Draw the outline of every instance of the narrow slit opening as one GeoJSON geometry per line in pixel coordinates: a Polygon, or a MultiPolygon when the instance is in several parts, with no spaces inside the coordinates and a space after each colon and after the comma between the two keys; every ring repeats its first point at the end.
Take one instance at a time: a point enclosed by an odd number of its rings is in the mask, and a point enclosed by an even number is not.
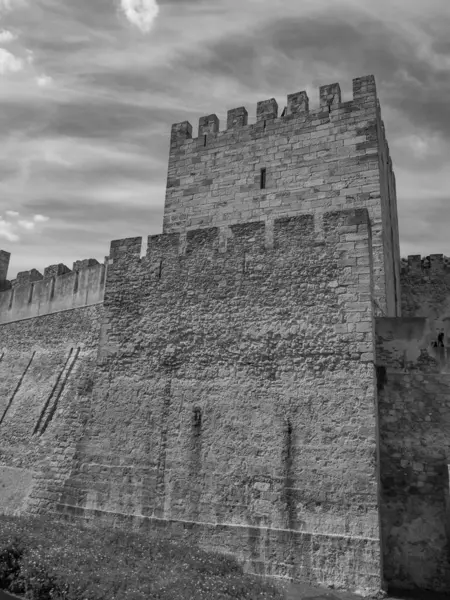
{"type": "Polygon", "coordinates": [[[34,288],[34,283],[31,283],[30,286],[29,294],[28,299],[28,304],[30,304],[32,303],[34,288]]]}
{"type": "Polygon", "coordinates": [[[261,189],[265,189],[266,187],[266,168],[262,168],[261,170],[260,177],[260,187],[261,189]]]}
{"type": "Polygon", "coordinates": [[[54,296],[55,288],[55,277],[52,277],[50,291],[50,300],[53,300],[54,296]]]}
{"type": "Polygon", "coordinates": [[[76,294],[78,292],[79,280],[79,273],[77,270],[75,273],[74,285],[73,289],[73,293],[76,294]]]}

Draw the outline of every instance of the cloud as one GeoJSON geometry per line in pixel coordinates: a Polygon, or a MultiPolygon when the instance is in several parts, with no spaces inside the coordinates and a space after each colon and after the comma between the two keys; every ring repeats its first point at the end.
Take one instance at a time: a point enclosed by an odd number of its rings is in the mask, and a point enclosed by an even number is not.
{"type": "Polygon", "coordinates": [[[12,73],[20,71],[23,69],[23,61],[19,58],[15,56],[10,52],[3,48],[0,48],[0,75],[3,75],[7,73],[12,73]]]}
{"type": "Polygon", "coordinates": [[[50,85],[53,81],[52,77],[46,75],[42,75],[37,77],[36,78],[36,82],[39,87],[46,87],[50,85]]]}
{"type": "Polygon", "coordinates": [[[0,0],[0,9],[5,11],[7,10],[11,10],[13,6],[13,0],[0,0]]]}
{"type": "Polygon", "coordinates": [[[8,210],[7,209],[6,214],[11,217],[15,217],[19,216],[20,213],[16,211],[8,210]]]}
{"type": "Polygon", "coordinates": [[[19,236],[13,232],[13,227],[10,222],[5,221],[0,215],[0,239],[6,239],[7,241],[14,242],[19,240],[19,236]]]}
{"type": "Polygon", "coordinates": [[[17,35],[8,30],[4,30],[0,31],[0,43],[7,43],[13,41],[17,39],[17,35]]]}
{"type": "Polygon", "coordinates": [[[340,81],[344,100],[351,100],[351,78],[374,73],[396,174],[402,251],[416,239],[421,243],[417,251],[424,253],[430,238],[417,237],[427,205],[436,206],[426,222],[440,233],[432,242],[446,253],[447,238],[444,232],[445,192],[450,186],[447,162],[450,151],[450,118],[446,104],[450,91],[450,56],[448,0],[399,0],[302,0],[153,0],[27,0],[27,10],[12,10],[18,2],[0,0],[0,5],[11,10],[0,21],[3,30],[20,34],[0,63],[9,75],[15,60],[23,62],[19,75],[9,76],[8,85],[0,85],[0,132],[0,212],[8,222],[8,233],[22,238],[13,257],[13,268],[43,267],[52,262],[108,253],[110,239],[159,232],[161,227],[171,124],[189,119],[197,136],[198,116],[217,112],[224,130],[227,109],[245,105],[251,124],[255,120],[256,102],[275,96],[282,110],[288,93],[307,89],[312,110],[318,106],[319,85],[340,81]],[[33,229],[18,225],[18,218],[36,225],[33,229]],[[20,217],[7,214],[6,209],[20,209],[20,217]],[[46,233],[45,245],[39,234],[43,226],[46,233]],[[52,215],[48,223],[35,216],[52,215]]]}
{"type": "Polygon", "coordinates": [[[121,0],[121,8],[128,21],[139,28],[142,32],[146,32],[150,31],[159,12],[159,7],[156,0],[121,0]]]}
{"type": "Polygon", "coordinates": [[[23,220],[19,220],[18,222],[19,226],[27,230],[32,230],[35,228],[35,224],[33,221],[23,220]]]}
{"type": "Polygon", "coordinates": [[[33,216],[33,218],[35,222],[47,222],[49,219],[49,217],[43,215],[37,214],[33,216]]]}

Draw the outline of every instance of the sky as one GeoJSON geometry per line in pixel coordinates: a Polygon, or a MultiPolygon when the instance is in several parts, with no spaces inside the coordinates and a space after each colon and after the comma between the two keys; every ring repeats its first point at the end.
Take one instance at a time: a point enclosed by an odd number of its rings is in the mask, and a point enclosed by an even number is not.
{"type": "Polygon", "coordinates": [[[245,105],[254,123],[257,101],[275,97],[281,110],[289,93],[307,89],[311,109],[318,107],[318,86],[339,81],[344,101],[352,99],[352,78],[374,73],[396,177],[402,257],[411,254],[450,253],[449,233],[450,168],[450,2],[444,0],[224,0],[0,0],[0,248],[11,253],[9,280],[20,271],[62,262],[71,268],[73,261],[92,257],[102,262],[113,239],[161,233],[171,124],[189,119],[195,133],[201,116],[216,113],[225,129],[227,109],[245,105]]]}

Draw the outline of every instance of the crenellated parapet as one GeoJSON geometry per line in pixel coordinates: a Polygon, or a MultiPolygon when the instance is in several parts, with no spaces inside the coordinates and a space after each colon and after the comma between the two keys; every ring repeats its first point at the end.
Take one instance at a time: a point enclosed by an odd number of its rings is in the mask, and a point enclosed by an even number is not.
{"type": "MultiPolygon", "coordinates": [[[[347,322],[340,317],[328,323],[330,327],[336,328],[336,334],[361,333],[354,341],[354,356],[364,361],[374,360],[370,344],[373,288],[371,263],[372,253],[370,218],[366,209],[350,209],[341,211],[326,212],[322,217],[311,213],[274,219],[269,243],[268,224],[261,221],[231,224],[223,239],[221,229],[217,227],[194,229],[185,233],[177,232],[149,236],[146,256],[141,256],[142,239],[138,237],[112,241],[104,306],[105,314],[100,341],[99,360],[103,363],[123,351],[120,330],[114,322],[145,322],[147,314],[152,314],[155,307],[164,306],[168,320],[178,323],[178,310],[185,320],[191,309],[196,315],[198,303],[205,308],[211,302],[219,302],[215,309],[209,308],[206,314],[211,318],[218,305],[231,306],[238,297],[244,311],[252,311],[256,298],[263,298],[283,310],[285,295],[282,288],[286,279],[292,282],[291,290],[317,287],[317,293],[324,295],[335,311],[338,307],[343,314],[359,312],[358,325],[354,313],[347,322]]],[[[301,294],[298,290],[298,301],[301,306],[301,294]]]]}
{"type": "Polygon", "coordinates": [[[6,252],[7,251],[0,250],[0,292],[6,289],[10,289],[10,283],[7,279],[7,276],[10,258],[10,253],[6,252]]]}
{"type": "Polygon", "coordinates": [[[16,279],[7,283],[5,271],[5,283],[0,294],[0,323],[7,323],[86,306],[103,302],[104,293],[106,265],[98,263],[94,258],[75,262],[72,270],[62,263],[50,265],[44,269],[44,275],[36,269],[19,272],[16,279]]]}
{"type": "Polygon", "coordinates": [[[363,108],[368,103],[376,103],[376,91],[374,77],[371,75],[353,79],[353,100],[346,102],[342,102],[340,84],[336,83],[319,86],[319,108],[310,111],[308,95],[306,91],[295,92],[287,95],[287,106],[279,118],[278,113],[278,104],[274,98],[257,102],[256,110],[256,122],[248,125],[248,113],[245,107],[229,109],[227,114],[226,131],[220,131],[220,123],[216,114],[200,117],[199,121],[197,138],[192,137],[192,125],[187,121],[174,124],[171,131],[171,152],[180,148],[188,141],[197,139],[199,145],[209,146],[214,140],[227,132],[236,133],[241,130],[247,134],[258,133],[263,129],[272,130],[277,126],[294,119],[301,117],[307,122],[317,119],[337,119],[343,114],[363,108]]]}
{"type": "Polygon", "coordinates": [[[438,274],[445,272],[450,273],[450,258],[442,254],[432,254],[424,257],[420,255],[410,255],[406,258],[401,258],[401,271],[402,275],[413,274],[421,274],[425,275],[438,274]]]}
{"type": "MultiPolygon", "coordinates": [[[[328,245],[344,244],[344,248],[339,257],[344,261],[342,266],[350,266],[345,262],[349,256],[366,255],[366,249],[358,250],[364,241],[369,247],[371,243],[370,221],[367,209],[349,209],[324,213],[320,217],[312,213],[276,218],[270,228],[270,239],[267,233],[268,226],[264,221],[249,222],[230,225],[224,235],[220,228],[215,227],[190,230],[184,234],[176,232],[148,236],[146,256],[141,259],[142,237],[135,237],[112,241],[108,261],[112,265],[130,260],[139,261],[144,265],[151,261],[196,260],[200,258],[226,260],[228,256],[248,254],[263,254],[269,252],[276,255],[278,251],[288,252],[301,247],[318,247],[328,245]]],[[[368,272],[369,267],[361,263],[368,272]]]]}

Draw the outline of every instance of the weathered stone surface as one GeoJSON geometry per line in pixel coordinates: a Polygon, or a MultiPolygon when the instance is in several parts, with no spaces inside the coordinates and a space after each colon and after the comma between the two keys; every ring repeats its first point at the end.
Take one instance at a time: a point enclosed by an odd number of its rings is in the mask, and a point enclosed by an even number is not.
{"type": "Polygon", "coordinates": [[[396,319],[377,319],[377,351],[381,458],[380,467],[382,488],[381,519],[385,573],[388,580],[397,587],[430,589],[443,592],[450,590],[450,565],[448,559],[450,532],[449,510],[450,406],[450,359],[447,340],[445,346],[434,346],[436,331],[432,320],[421,317],[404,317],[396,319]]]}
{"type": "MultiPolygon", "coordinates": [[[[147,255],[141,259],[142,238],[114,240],[104,266],[91,259],[74,263],[72,272],[56,264],[42,276],[33,270],[21,275],[0,297],[0,488],[4,510],[54,514],[55,518],[83,519],[90,523],[149,529],[153,535],[181,538],[206,548],[234,553],[250,571],[350,589],[379,590],[384,580],[397,586],[449,591],[449,424],[448,337],[450,282],[445,256],[411,257],[400,263],[395,181],[372,76],[353,80],[353,101],[341,102],[339,84],[320,87],[320,110],[311,112],[305,92],[291,94],[280,119],[274,99],[259,103],[257,124],[249,125],[244,107],[229,110],[226,132],[220,132],[216,114],[201,118],[196,140],[188,121],[172,126],[163,235],[148,236],[147,255]],[[260,189],[260,168],[266,168],[266,189],[260,189]]],[[[9,253],[0,252],[0,283],[5,290],[9,253]]]]}
{"type": "Polygon", "coordinates": [[[307,95],[303,92],[288,95],[286,113],[278,119],[276,101],[272,99],[258,102],[255,124],[247,124],[247,112],[244,108],[236,109],[228,115],[226,131],[219,131],[217,116],[201,117],[198,138],[192,139],[192,128],[188,122],[173,125],[163,229],[166,233],[215,226],[222,228],[231,224],[261,219],[270,224],[277,217],[307,213],[317,215],[328,211],[362,207],[367,208],[372,223],[375,299],[377,315],[396,316],[400,315],[399,247],[395,181],[373,76],[353,79],[353,101],[341,103],[339,84],[323,86],[319,89],[320,109],[310,110],[307,95]],[[266,168],[266,186],[260,190],[260,170],[266,168]]]}

